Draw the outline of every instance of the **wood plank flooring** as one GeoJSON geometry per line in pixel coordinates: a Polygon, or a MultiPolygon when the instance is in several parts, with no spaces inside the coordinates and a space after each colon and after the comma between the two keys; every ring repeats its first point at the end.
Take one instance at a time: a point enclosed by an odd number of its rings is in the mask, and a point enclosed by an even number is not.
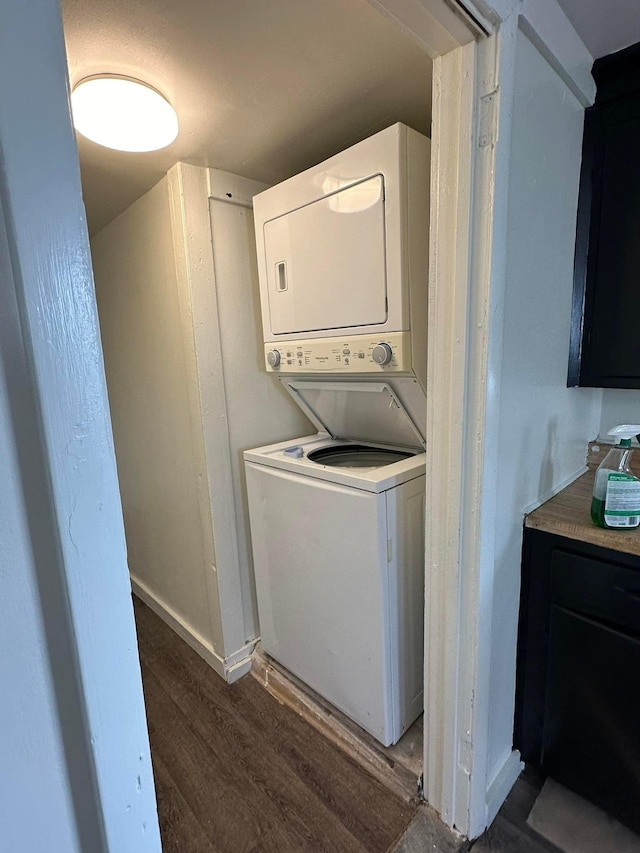
{"type": "Polygon", "coordinates": [[[306,851],[330,851],[334,853],[384,853],[395,845],[416,812],[417,806],[404,803],[289,709],[279,703],[251,676],[229,686],[144,604],[134,599],[143,678],[164,853],[302,853],[306,851]]]}

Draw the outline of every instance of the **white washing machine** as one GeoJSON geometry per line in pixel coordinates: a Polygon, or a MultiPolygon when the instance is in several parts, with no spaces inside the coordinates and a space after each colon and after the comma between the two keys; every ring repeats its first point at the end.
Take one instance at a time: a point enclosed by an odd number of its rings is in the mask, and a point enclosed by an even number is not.
{"type": "Polygon", "coordinates": [[[424,437],[417,425],[424,423],[424,393],[414,378],[400,377],[388,382],[303,379],[289,376],[279,378],[320,431],[314,435],[244,452],[259,616],[263,650],[385,745],[394,744],[423,710],[424,495],[425,479],[424,437]]]}

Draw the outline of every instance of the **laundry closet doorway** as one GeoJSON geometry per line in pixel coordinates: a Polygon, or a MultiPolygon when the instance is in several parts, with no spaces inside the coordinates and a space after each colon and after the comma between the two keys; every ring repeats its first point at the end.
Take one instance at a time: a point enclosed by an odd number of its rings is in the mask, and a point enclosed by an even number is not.
{"type": "MultiPolygon", "coordinates": [[[[434,96],[429,343],[428,504],[426,707],[425,794],[446,820],[464,832],[478,833],[519,770],[516,756],[506,755],[504,774],[489,779],[484,741],[488,703],[482,693],[489,676],[490,625],[479,625],[480,610],[491,596],[480,585],[478,544],[480,520],[474,513],[475,500],[482,494],[486,399],[492,353],[488,333],[493,266],[502,262],[505,210],[494,227],[495,206],[505,201],[510,82],[520,3],[472,4],[475,21],[442,1],[373,3],[387,13],[434,55],[434,96]]],[[[95,798],[108,837],[119,838],[119,849],[136,849],[141,826],[134,821],[122,824],[123,791],[129,790],[144,718],[135,673],[136,649],[124,641],[134,635],[123,579],[126,571],[118,521],[120,509],[113,476],[101,477],[102,466],[114,462],[107,428],[108,409],[101,372],[95,311],[77,289],[91,281],[78,181],[63,179],[77,173],[77,155],[66,111],[63,44],[58,26],[47,17],[35,28],[31,6],[15,4],[10,38],[0,56],[3,102],[0,125],[5,176],[2,200],[5,217],[11,224],[13,281],[1,296],[3,313],[25,342],[29,365],[28,382],[37,400],[44,457],[33,462],[49,485],[46,514],[55,520],[56,539],[50,551],[60,555],[55,569],[67,593],[68,614],[61,626],[77,655],[77,679],[51,674],[58,691],[87,721],[82,750],[95,769],[95,798]],[[84,423],[81,458],[69,454],[69,436],[78,436],[77,397],[70,385],[81,388],[91,380],[91,424],[84,423]],[[56,150],[33,193],[33,165],[38,153],[23,142],[33,137],[34,116],[38,117],[39,139],[47,138],[56,150]],[[105,570],[98,579],[80,571],[99,543],[105,570]],[[117,659],[112,657],[114,624],[124,626],[117,659]],[[55,286],[44,287],[38,271],[55,269],[55,286]],[[81,515],[74,511],[89,495],[93,498],[81,515]],[[13,70],[19,65],[32,70],[16,79],[13,70]],[[16,299],[21,315],[3,309],[16,299]],[[60,217],[53,241],[48,222],[60,217]],[[28,118],[22,105],[31,104],[28,118]]],[[[17,456],[29,451],[28,435],[16,428],[17,456]]],[[[538,44],[553,43],[553,33],[535,29],[538,44]]],[[[20,612],[8,615],[8,624],[21,636],[20,612]]],[[[528,3],[524,20],[531,35],[536,13],[528,3]]],[[[149,764],[142,771],[142,786],[151,784],[149,764]]],[[[567,61],[561,72],[576,85],[567,61]]],[[[70,786],[69,798],[80,798],[70,786]]]]}
{"type": "MultiPolygon", "coordinates": [[[[158,549],[171,530],[165,523],[151,539],[151,550],[136,547],[138,526],[130,509],[147,516],[147,530],[162,518],[145,510],[145,492],[132,464],[124,464],[123,485],[125,520],[130,517],[130,557],[134,589],[225,677],[232,680],[246,672],[257,630],[248,556],[244,488],[238,469],[238,451],[249,446],[312,431],[288,423],[279,436],[253,434],[244,445],[237,429],[251,423],[251,406],[241,400],[251,370],[238,382],[233,379],[243,351],[255,349],[255,314],[247,301],[246,322],[235,332],[220,315],[219,308],[232,292],[217,268],[225,241],[216,235],[215,210],[240,213],[258,188],[242,185],[243,177],[229,175],[226,188],[220,172],[180,163],[167,178],[133,206],[146,205],[150,194],[163,195],[160,214],[175,254],[176,289],[180,327],[163,339],[175,347],[174,364],[183,359],[183,378],[169,374],[183,411],[189,410],[191,425],[180,425],[181,447],[193,446],[188,458],[192,482],[197,481],[197,506],[179,505],[185,521],[175,529],[181,535],[192,526],[186,547],[203,549],[192,562],[200,565],[193,585],[180,585],[171,564],[179,563],[175,537],[158,549]],[[233,416],[233,408],[244,408],[244,417],[233,416]],[[200,614],[191,619],[188,608],[197,608],[200,614]],[[156,577],[144,577],[150,566],[156,577]]],[[[460,586],[458,554],[450,533],[457,528],[463,483],[460,454],[466,422],[466,330],[470,284],[466,262],[471,225],[473,128],[477,81],[477,40],[485,35],[481,26],[467,15],[438,2],[423,11],[417,28],[402,27],[434,61],[432,147],[431,255],[429,293],[427,453],[433,470],[427,480],[427,528],[425,701],[426,705],[424,794],[450,824],[467,832],[469,791],[456,790],[459,743],[448,722],[456,719],[457,696],[449,688],[455,683],[460,639],[458,602],[454,590],[460,586]],[[453,425],[447,423],[443,413],[452,413],[453,425]]],[[[135,354],[125,352],[135,338],[135,327],[120,343],[118,323],[127,310],[121,306],[103,326],[107,367],[115,418],[126,411],[130,401],[121,402],[122,377],[135,354]],[[123,361],[113,372],[113,354],[123,361]]],[[[119,276],[104,273],[110,251],[117,260],[109,236],[120,226],[126,240],[131,237],[127,211],[93,238],[100,313],[110,314],[110,280],[119,276]]],[[[128,454],[124,428],[115,430],[116,449],[128,454]]],[[[137,426],[128,433],[144,445],[144,431],[137,426]]],[[[171,447],[156,448],[155,458],[167,458],[171,447]]],[[[159,384],[162,348],[154,362],[159,384]]],[[[402,4],[393,10],[392,20],[397,24],[402,4]]],[[[264,415],[278,406],[261,405],[264,415]]],[[[149,457],[148,469],[153,482],[153,459],[149,457]]],[[[242,251],[250,252],[244,231],[242,251]]],[[[266,384],[262,374],[253,391],[266,384]]],[[[171,324],[171,313],[166,311],[164,319],[171,324]]],[[[242,322],[236,310],[233,323],[242,322]]],[[[384,4],[372,4],[385,13],[384,4]]]]}
{"type": "MultiPolygon", "coordinates": [[[[60,31],[54,26],[35,35],[27,6],[13,19],[12,39],[25,64],[33,56],[34,73],[14,80],[15,55],[10,51],[3,52],[3,80],[13,80],[10,104],[30,102],[32,116],[40,113],[58,129],[51,116],[51,103],[57,104],[65,121],[66,139],[62,131],[54,162],[58,172],[39,173],[43,182],[37,195],[27,191],[31,171],[18,131],[30,134],[20,110],[3,110],[3,129],[12,126],[12,131],[1,134],[8,186],[2,202],[17,233],[12,260],[15,270],[15,289],[22,309],[20,323],[35,370],[31,378],[39,404],[43,442],[51,458],[45,458],[43,476],[53,478],[50,510],[59,523],[57,534],[63,544],[59,568],[61,580],[68,593],[69,617],[66,629],[79,661],[78,683],[72,689],[62,679],[59,686],[67,701],[82,707],[88,721],[83,750],[96,769],[96,791],[90,792],[102,813],[106,834],[119,849],[137,849],[141,824],[122,822],[122,800],[132,781],[131,768],[139,759],[133,736],[142,723],[139,686],[135,685],[135,646],[130,644],[133,626],[126,596],[124,552],[112,560],[98,580],[78,570],[78,563],[86,559],[100,540],[110,549],[121,532],[103,520],[120,516],[118,496],[102,477],[92,477],[91,461],[114,457],[107,430],[83,429],[81,458],[69,456],[66,435],[77,435],[77,410],[59,406],[68,396],[64,386],[73,376],[80,390],[89,365],[96,365],[97,317],[78,297],[79,278],[90,285],[86,234],[81,217],[75,214],[80,204],[79,185],[61,179],[67,172],[77,176],[77,156],[65,107],[63,49],[60,31]],[[41,269],[51,268],[51,248],[43,221],[42,199],[47,197],[46,217],[64,216],[64,232],[53,249],[59,258],[56,289],[49,291],[32,271],[41,257],[41,269]],[[112,659],[113,630],[121,622],[128,625],[118,646],[118,660],[111,660],[106,681],[104,661],[112,659]],[[77,462],[71,479],[55,461],[59,458],[77,462]],[[73,510],[76,500],[84,503],[88,488],[92,496],[90,507],[81,515],[73,510]],[[67,254],[74,244],[74,267],[69,266],[67,254]],[[131,753],[118,760],[124,742],[131,753]],[[56,50],[48,50],[48,39],[56,40],[56,50]],[[52,319],[45,327],[40,321],[44,315],[52,319]],[[37,85],[36,68],[43,72],[37,85]],[[102,735],[97,742],[90,732],[102,735]],[[48,356],[54,348],[56,360],[48,356]]],[[[91,423],[107,424],[108,410],[103,378],[97,368],[90,376],[100,391],[92,396],[91,423]]],[[[139,784],[149,790],[152,782],[148,762],[140,773],[139,784]]],[[[148,815],[144,815],[150,845],[153,841],[148,815]]],[[[39,137],[52,139],[46,126],[39,137]]]]}

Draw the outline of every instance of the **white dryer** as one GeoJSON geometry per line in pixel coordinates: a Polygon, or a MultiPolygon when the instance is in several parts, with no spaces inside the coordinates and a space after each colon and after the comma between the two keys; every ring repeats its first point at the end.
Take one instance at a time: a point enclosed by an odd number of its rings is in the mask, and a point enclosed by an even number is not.
{"type": "Polygon", "coordinates": [[[425,474],[424,436],[417,425],[424,422],[424,395],[416,380],[406,376],[389,382],[324,380],[288,376],[279,379],[319,429],[318,434],[244,452],[257,594],[263,650],[387,746],[396,741],[423,710],[424,498],[425,474]]]}
{"type": "Polygon", "coordinates": [[[426,388],[428,243],[429,233],[430,140],[402,124],[395,124],[308,170],[254,196],[255,228],[266,370],[274,373],[354,375],[364,372],[381,376],[412,373],[426,388]]]}

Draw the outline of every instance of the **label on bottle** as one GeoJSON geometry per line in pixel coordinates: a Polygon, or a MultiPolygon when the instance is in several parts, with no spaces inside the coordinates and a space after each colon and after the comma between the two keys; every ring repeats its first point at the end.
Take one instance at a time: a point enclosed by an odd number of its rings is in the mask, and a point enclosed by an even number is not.
{"type": "Polygon", "coordinates": [[[607,476],[605,506],[604,511],[604,521],[608,527],[637,527],[640,523],[640,480],[629,474],[618,472],[608,472],[607,476]]]}

